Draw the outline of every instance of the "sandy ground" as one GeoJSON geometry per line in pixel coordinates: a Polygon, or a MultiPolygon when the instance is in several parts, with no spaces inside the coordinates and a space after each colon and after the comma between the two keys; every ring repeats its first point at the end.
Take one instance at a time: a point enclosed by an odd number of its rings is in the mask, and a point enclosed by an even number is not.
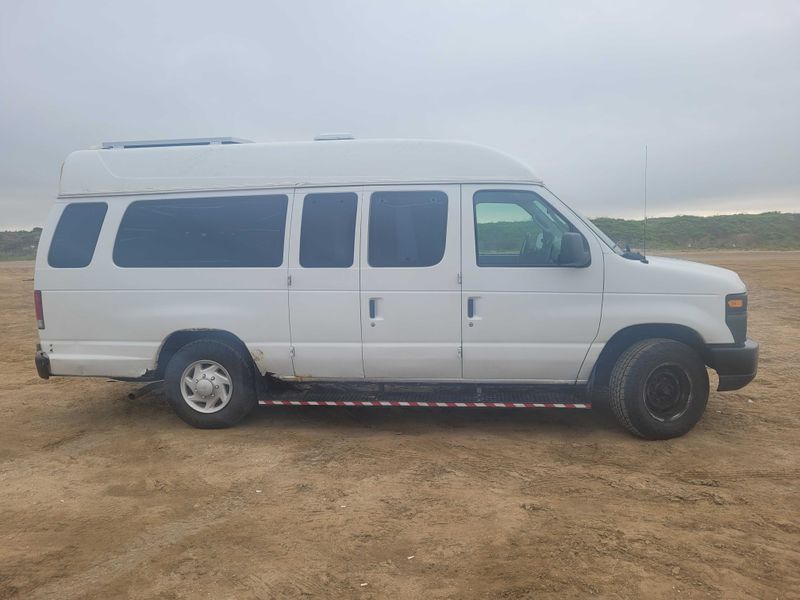
{"type": "Polygon", "coordinates": [[[800,394],[796,366],[800,352],[800,253],[731,253],[698,254],[699,260],[737,269],[751,288],[751,336],[762,343],[761,373],[755,382],[738,393],[713,393],[704,419],[689,436],[664,443],[634,439],[597,411],[263,408],[241,427],[220,431],[195,431],[176,419],[159,394],[127,401],[132,384],[82,379],[38,380],[32,361],[36,335],[31,303],[32,263],[0,263],[0,305],[3,322],[0,441],[0,598],[538,598],[800,598],[800,394]]]}

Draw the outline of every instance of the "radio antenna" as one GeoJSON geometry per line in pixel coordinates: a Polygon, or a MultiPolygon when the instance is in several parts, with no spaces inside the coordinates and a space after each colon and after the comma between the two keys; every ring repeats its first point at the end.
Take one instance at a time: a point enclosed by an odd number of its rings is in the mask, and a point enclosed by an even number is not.
{"type": "Polygon", "coordinates": [[[648,158],[648,146],[645,144],[644,169],[644,212],[643,229],[642,252],[642,257],[646,263],[646,246],[647,224],[647,180],[648,158]]]}

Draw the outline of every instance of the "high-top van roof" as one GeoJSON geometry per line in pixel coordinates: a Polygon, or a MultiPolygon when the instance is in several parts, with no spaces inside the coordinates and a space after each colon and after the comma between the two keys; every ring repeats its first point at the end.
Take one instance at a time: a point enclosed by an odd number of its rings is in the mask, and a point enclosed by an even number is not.
{"type": "Polygon", "coordinates": [[[103,148],[73,152],[66,158],[62,169],[59,196],[66,197],[271,188],[382,184],[427,183],[541,183],[540,179],[525,165],[504,153],[473,143],[423,140],[369,140],[335,139],[322,141],[279,143],[243,143],[239,140],[189,145],[185,143],[173,145],[160,145],[156,142],[141,143],[137,148],[133,142],[107,143],[103,148]]]}

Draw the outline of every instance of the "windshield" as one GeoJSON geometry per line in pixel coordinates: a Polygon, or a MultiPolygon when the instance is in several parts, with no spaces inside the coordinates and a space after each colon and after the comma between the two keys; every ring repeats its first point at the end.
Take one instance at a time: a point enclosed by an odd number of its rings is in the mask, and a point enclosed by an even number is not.
{"type": "MultiPolygon", "coordinates": [[[[604,243],[613,251],[621,256],[624,255],[624,251],[599,228],[590,220],[578,212],[573,207],[568,207],[578,219],[579,219],[604,243]]],[[[548,188],[542,188],[549,192],[554,197],[558,199],[548,188]]]]}

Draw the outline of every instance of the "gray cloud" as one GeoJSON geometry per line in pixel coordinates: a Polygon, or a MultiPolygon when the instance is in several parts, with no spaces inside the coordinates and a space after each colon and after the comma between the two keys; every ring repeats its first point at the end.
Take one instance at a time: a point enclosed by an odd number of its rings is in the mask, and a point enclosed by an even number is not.
{"type": "Polygon", "coordinates": [[[643,147],[649,145],[649,203],[653,214],[781,210],[800,210],[800,6],[795,2],[615,2],[575,4],[520,2],[421,2],[417,3],[335,2],[28,2],[4,0],[0,6],[0,229],[40,225],[55,195],[60,164],[67,153],[109,139],[234,135],[262,141],[308,139],[320,131],[352,131],[359,137],[421,137],[471,140],[500,148],[528,162],[561,197],[590,215],[636,216],[641,212],[643,147]]]}

